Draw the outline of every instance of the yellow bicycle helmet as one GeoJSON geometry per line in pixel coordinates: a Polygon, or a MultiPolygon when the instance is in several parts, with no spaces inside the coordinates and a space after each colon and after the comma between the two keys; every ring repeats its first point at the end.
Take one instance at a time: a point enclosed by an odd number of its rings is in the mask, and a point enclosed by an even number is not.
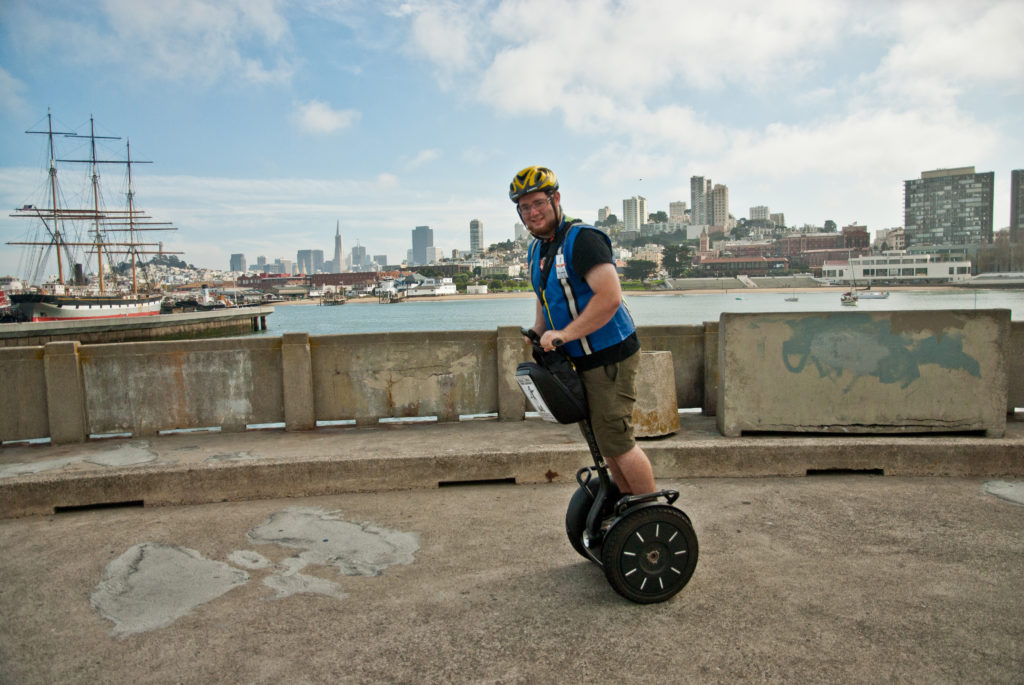
{"type": "Polygon", "coordinates": [[[522,170],[515,175],[510,185],[509,196],[513,202],[517,202],[523,196],[536,191],[543,191],[550,194],[558,190],[559,184],[555,173],[546,167],[531,166],[522,170]]]}

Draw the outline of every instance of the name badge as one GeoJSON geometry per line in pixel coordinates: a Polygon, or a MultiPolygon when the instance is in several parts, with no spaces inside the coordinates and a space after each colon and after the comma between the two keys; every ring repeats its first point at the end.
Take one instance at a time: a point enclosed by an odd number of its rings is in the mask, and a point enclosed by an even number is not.
{"type": "Polygon", "coordinates": [[[557,279],[567,279],[568,277],[564,255],[563,253],[556,254],[555,266],[557,279]]]}

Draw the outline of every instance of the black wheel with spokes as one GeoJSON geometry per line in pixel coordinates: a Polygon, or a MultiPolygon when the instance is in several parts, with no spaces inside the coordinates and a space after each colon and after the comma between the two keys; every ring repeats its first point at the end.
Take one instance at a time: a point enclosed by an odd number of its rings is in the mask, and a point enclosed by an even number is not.
{"type": "MultiPolygon", "coordinates": [[[[565,521],[566,533],[573,548],[583,557],[592,560],[586,549],[583,539],[589,513],[599,488],[600,482],[596,475],[584,486],[579,486],[572,496],[567,509],[565,521]]],[[[610,488],[605,506],[607,512],[602,512],[602,518],[610,516],[615,503],[621,496],[616,485],[610,481],[610,488]]]]}
{"type": "Polygon", "coordinates": [[[636,603],[653,603],[665,601],[681,590],[691,578],[697,564],[698,552],[697,538],[688,518],[682,511],[666,504],[634,509],[617,521],[606,535],[602,549],[602,563],[607,580],[619,594],[636,603]]]}

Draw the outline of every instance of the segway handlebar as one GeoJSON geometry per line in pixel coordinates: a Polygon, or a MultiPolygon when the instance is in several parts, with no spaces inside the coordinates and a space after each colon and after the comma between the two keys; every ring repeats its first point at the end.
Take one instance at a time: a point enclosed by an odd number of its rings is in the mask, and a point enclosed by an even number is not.
{"type": "MultiPolygon", "coordinates": [[[[521,328],[521,334],[526,337],[536,346],[540,347],[540,337],[533,329],[521,328]]],[[[565,343],[560,337],[553,340],[554,347],[560,347],[565,343]]]]}

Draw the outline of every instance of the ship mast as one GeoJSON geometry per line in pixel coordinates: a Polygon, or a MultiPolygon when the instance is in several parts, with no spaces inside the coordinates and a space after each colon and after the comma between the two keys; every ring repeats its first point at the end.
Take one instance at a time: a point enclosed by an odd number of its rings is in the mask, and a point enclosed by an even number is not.
{"type": "MultiPolygon", "coordinates": [[[[94,227],[96,246],[99,288],[102,295],[105,291],[103,260],[102,250],[103,246],[100,222],[99,187],[98,161],[96,155],[96,137],[94,127],[94,116],[90,114],[90,130],[91,166],[92,172],[91,176],[94,204],[94,227]]],[[[104,137],[112,139],[120,139],[116,137],[104,137]]]]}
{"type": "Polygon", "coordinates": [[[138,254],[182,254],[163,250],[161,244],[136,242],[137,232],[153,230],[177,230],[168,222],[152,221],[150,216],[135,209],[131,165],[148,162],[131,159],[129,141],[126,160],[100,159],[97,152],[96,140],[120,140],[120,136],[102,136],[95,133],[94,117],[90,115],[90,134],[82,135],[72,132],[53,132],[52,117],[48,109],[48,131],[26,131],[26,133],[48,134],[50,162],[50,188],[53,205],[49,210],[26,205],[10,215],[14,217],[31,217],[40,219],[52,237],[49,243],[29,242],[8,242],[7,245],[32,245],[43,246],[58,245],[58,277],[61,285],[65,283],[61,248],[84,247],[96,250],[100,294],[106,293],[103,253],[104,248],[109,250],[109,260],[113,262],[114,248],[122,248],[132,256],[132,293],[137,294],[136,258],[138,254]],[[92,209],[60,209],[57,203],[57,162],[90,164],[93,201],[92,209]],[[103,210],[100,203],[99,164],[127,164],[127,210],[103,210]],[[61,135],[67,138],[89,138],[90,153],[87,159],[56,159],[54,135],[61,135]],[[60,221],[88,221],[92,224],[91,242],[68,242],[62,234],[60,221]],[[105,239],[105,232],[125,231],[129,233],[127,242],[116,242],[105,239]],[[147,250],[139,251],[139,247],[157,247],[157,251],[147,250]],[[52,214],[53,228],[47,226],[47,218],[52,214]]]}
{"type": "MultiPolygon", "coordinates": [[[[134,193],[133,191],[131,169],[130,139],[126,139],[127,181],[127,200],[129,227],[129,242],[134,244],[135,240],[135,214],[133,202],[134,193]]],[[[132,279],[132,293],[137,295],[138,291],[137,285],[136,264],[136,253],[133,248],[130,255],[131,257],[132,279]]]]}
{"type": "Polygon", "coordinates": [[[67,246],[61,234],[60,215],[57,202],[57,172],[54,141],[54,135],[74,136],[73,132],[53,131],[52,112],[48,107],[47,118],[47,131],[26,131],[27,134],[40,134],[48,136],[49,169],[49,175],[51,194],[52,228],[47,226],[41,210],[36,210],[36,215],[42,220],[43,224],[51,235],[52,243],[56,248],[58,267],[58,281],[60,285],[65,285],[62,250],[67,250],[67,246]]]}

